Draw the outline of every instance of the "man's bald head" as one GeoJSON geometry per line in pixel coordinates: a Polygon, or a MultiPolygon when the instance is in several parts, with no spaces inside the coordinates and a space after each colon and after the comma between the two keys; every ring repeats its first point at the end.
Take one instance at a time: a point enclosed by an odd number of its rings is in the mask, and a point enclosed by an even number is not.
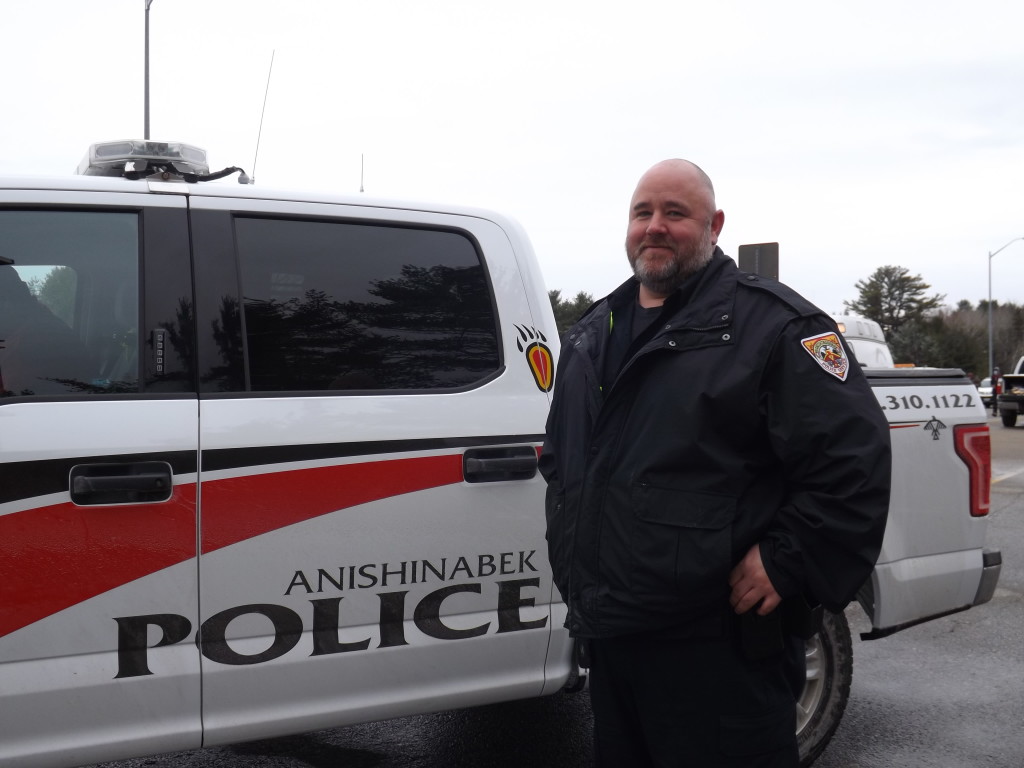
{"type": "Polygon", "coordinates": [[[707,191],[709,209],[715,211],[715,192],[712,181],[706,172],[696,164],[688,160],[678,158],[662,160],[650,168],[641,178],[641,184],[649,174],[670,174],[682,179],[694,179],[707,191]]]}
{"type": "Polygon", "coordinates": [[[654,165],[641,177],[631,200],[626,243],[627,256],[641,287],[640,299],[644,306],[661,301],[682,284],[686,277],[698,271],[710,260],[724,222],[724,213],[716,209],[714,188],[708,175],[696,164],[682,159],[669,159],[654,165]]]}

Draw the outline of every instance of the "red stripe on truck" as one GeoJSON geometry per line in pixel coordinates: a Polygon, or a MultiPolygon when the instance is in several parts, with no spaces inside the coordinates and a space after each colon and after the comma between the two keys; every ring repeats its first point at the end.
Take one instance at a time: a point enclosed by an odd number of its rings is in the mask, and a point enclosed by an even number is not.
{"type": "Polygon", "coordinates": [[[203,482],[202,488],[203,531],[202,552],[208,553],[249,538],[342,509],[385,498],[460,482],[463,478],[461,454],[341,465],[253,475],[203,482]]]}
{"type": "Polygon", "coordinates": [[[4,554],[0,562],[0,637],[116,587],[194,557],[196,549],[196,485],[191,483],[176,486],[170,501],[158,504],[103,506],[76,506],[70,502],[35,508],[0,516],[0,538],[4,554]]]}
{"type": "MultiPolygon", "coordinates": [[[[124,584],[195,557],[196,541],[195,483],[176,486],[172,497],[167,503],[117,506],[79,506],[63,503],[0,516],[0,540],[4,551],[0,564],[0,637],[124,584]]],[[[335,511],[394,496],[462,482],[462,455],[454,454],[264,473],[203,482],[202,487],[202,553],[207,553],[335,511]]]]}

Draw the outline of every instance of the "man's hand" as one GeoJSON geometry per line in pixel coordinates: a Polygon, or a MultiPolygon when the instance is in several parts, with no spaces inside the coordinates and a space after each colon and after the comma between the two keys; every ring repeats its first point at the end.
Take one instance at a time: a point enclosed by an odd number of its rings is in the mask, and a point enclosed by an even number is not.
{"type": "Polygon", "coordinates": [[[745,613],[759,604],[757,613],[764,616],[770,613],[781,603],[781,598],[772,584],[764,568],[760,553],[759,545],[755,543],[730,574],[729,583],[731,587],[730,603],[737,614],[745,613]]]}

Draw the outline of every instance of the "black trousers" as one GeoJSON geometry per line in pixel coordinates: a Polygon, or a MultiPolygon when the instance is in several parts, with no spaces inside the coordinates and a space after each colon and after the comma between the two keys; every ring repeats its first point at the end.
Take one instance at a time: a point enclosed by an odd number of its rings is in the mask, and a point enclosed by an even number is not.
{"type": "Polygon", "coordinates": [[[589,685],[594,719],[595,761],[600,768],[796,768],[799,763],[796,738],[795,704],[805,677],[804,643],[796,637],[788,639],[786,649],[763,660],[751,661],[744,656],[735,633],[716,638],[678,639],[641,635],[586,641],[590,655],[589,685]]]}

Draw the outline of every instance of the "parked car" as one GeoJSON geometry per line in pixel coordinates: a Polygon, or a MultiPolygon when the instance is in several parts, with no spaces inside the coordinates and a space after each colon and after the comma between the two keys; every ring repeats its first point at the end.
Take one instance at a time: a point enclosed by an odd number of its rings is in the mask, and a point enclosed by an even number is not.
{"type": "Polygon", "coordinates": [[[992,406],[993,398],[993,389],[992,382],[990,377],[985,377],[980,383],[978,387],[978,392],[983,404],[986,408],[990,408],[992,406]]]}

